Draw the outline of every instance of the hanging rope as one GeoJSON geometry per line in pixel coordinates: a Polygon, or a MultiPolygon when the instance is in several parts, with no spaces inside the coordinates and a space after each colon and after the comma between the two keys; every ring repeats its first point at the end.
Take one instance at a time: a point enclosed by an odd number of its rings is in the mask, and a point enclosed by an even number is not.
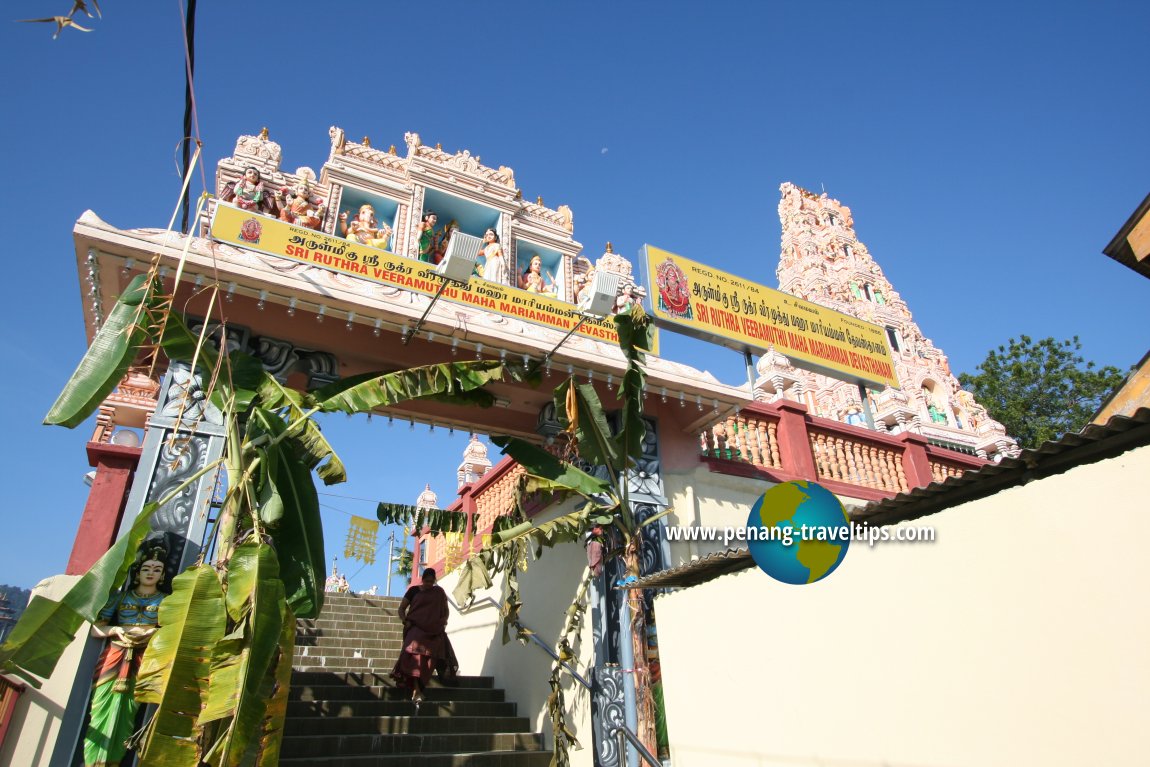
{"type": "MultiPolygon", "coordinates": [[[[180,7],[185,51],[185,104],[182,136],[187,137],[195,136],[197,147],[202,146],[200,135],[194,90],[194,44],[195,20],[197,0],[187,0],[187,13],[180,7]]],[[[191,171],[189,142],[185,141],[182,146],[182,158],[181,173],[186,183],[191,171]]],[[[189,199],[185,195],[182,204],[181,232],[189,234],[189,199]]],[[[206,189],[206,177],[203,183],[206,189]]]]}

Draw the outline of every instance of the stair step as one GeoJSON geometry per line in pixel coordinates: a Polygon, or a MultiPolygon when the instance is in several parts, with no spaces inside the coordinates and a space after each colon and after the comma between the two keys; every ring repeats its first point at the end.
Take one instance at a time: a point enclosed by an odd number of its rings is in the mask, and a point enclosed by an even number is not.
{"type": "MultiPolygon", "coordinates": [[[[295,670],[292,676],[292,684],[364,686],[380,686],[395,687],[395,682],[390,678],[389,670],[375,673],[353,672],[337,672],[327,671],[319,672],[295,670]]],[[[489,676],[477,676],[459,675],[453,679],[450,686],[434,676],[426,685],[431,689],[443,688],[494,689],[494,678],[489,676]]]]}
{"type": "MultiPolygon", "coordinates": [[[[387,701],[400,701],[409,700],[411,692],[392,686],[379,685],[363,686],[339,684],[319,685],[305,685],[294,681],[289,693],[289,701],[329,701],[333,702],[382,700],[387,701]]],[[[432,686],[424,691],[425,701],[464,701],[505,702],[505,694],[502,689],[466,688],[445,688],[432,686]]]]}
{"type": "Polygon", "coordinates": [[[397,643],[387,647],[370,647],[361,645],[357,646],[335,647],[328,645],[308,645],[296,646],[294,654],[294,666],[312,665],[311,659],[322,657],[328,658],[327,665],[339,659],[349,659],[368,658],[386,661],[392,666],[398,658],[402,646],[397,643]]]}
{"type": "Polygon", "coordinates": [[[386,646],[390,643],[402,644],[402,638],[397,634],[374,632],[341,632],[334,630],[320,632],[296,632],[296,646],[313,646],[335,644],[339,646],[360,646],[366,643],[371,643],[365,646],[386,646]]]}
{"type": "Polygon", "coordinates": [[[280,764],[285,767],[296,765],[314,765],[318,767],[549,767],[552,753],[543,751],[487,751],[489,752],[456,754],[449,753],[439,754],[427,753],[417,754],[378,755],[288,758],[281,759],[280,764]]]}
{"type": "Polygon", "coordinates": [[[288,712],[280,764],[288,767],[549,767],[552,757],[539,733],[531,732],[531,719],[517,715],[517,704],[507,701],[503,690],[495,687],[491,676],[461,676],[449,686],[436,678],[430,681],[419,710],[410,702],[410,691],[398,688],[388,674],[402,650],[403,627],[396,614],[401,598],[326,593],[324,608],[316,618],[298,620],[288,712]]]}
{"type": "Polygon", "coordinates": [[[435,734],[469,734],[528,733],[531,725],[527,717],[469,716],[455,716],[449,717],[409,715],[395,716],[291,719],[284,731],[292,735],[320,740],[339,735],[351,735],[394,734],[398,735],[435,734]]]}
{"type": "Polygon", "coordinates": [[[467,753],[497,751],[540,751],[543,747],[541,734],[536,733],[496,733],[401,734],[384,736],[363,734],[322,736],[285,735],[280,757],[313,757],[402,754],[407,753],[467,753]]]}
{"type": "MultiPolygon", "coordinates": [[[[288,717],[340,718],[353,717],[410,715],[413,711],[413,706],[408,699],[370,699],[341,700],[337,699],[305,701],[299,700],[288,702],[288,717]]],[[[434,700],[428,697],[419,708],[419,716],[485,716],[512,717],[517,715],[517,706],[514,702],[494,701],[434,700]]]]}

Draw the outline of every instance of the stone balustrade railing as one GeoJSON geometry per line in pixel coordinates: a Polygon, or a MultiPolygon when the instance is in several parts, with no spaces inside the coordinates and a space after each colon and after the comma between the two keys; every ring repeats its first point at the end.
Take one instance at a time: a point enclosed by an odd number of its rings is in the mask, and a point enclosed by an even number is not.
{"type": "Polygon", "coordinates": [[[776,481],[799,480],[817,481],[841,496],[870,500],[877,500],[946,479],[985,464],[985,460],[928,444],[924,437],[910,433],[890,435],[810,415],[803,404],[783,400],[772,404],[753,402],[700,434],[700,443],[703,459],[717,472],[761,475],[764,479],[776,481]]]}
{"type": "MultiPolygon", "coordinates": [[[[773,482],[796,480],[816,481],[841,497],[876,501],[953,477],[987,464],[983,459],[928,444],[925,437],[912,433],[892,435],[809,415],[804,404],[783,400],[771,404],[753,402],[699,434],[702,459],[715,472],[752,476],[773,482]]],[[[428,541],[427,562],[416,564],[440,568],[461,561],[482,546],[496,519],[512,510],[521,468],[507,457],[475,482],[464,486],[450,509],[468,513],[467,529],[456,550],[450,552],[441,538],[423,536],[428,541]]]]}

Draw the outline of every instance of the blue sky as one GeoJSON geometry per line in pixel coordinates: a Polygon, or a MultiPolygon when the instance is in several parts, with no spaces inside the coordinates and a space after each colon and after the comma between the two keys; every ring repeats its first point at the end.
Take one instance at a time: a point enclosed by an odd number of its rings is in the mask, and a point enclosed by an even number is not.
{"type": "MultiPolygon", "coordinates": [[[[285,0],[274,3],[201,3],[197,20],[196,93],[210,185],[217,159],[231,154],[237,137],[267,127],[284,149],[284,168],[323,165],[331,124],[386,148],[411,130],[449,150],[468,149],[492,166],[511,165],[526,197],[573,208],[576,237],[593,260],[610,240],[618,252],[633,257],[645,241],[772,287],[779,253],[778,185],[785,180],[828,193],[852,208],[858,234],[956,372],[972,371],[990,349],[1016,335],[1081,337],[1086,358],[1126,368],[1146,352],[1150,283],[1099,253],[1149,190],[1145,53],[1150,6],[1135,2],[647,3],[308,3],[285,0]]],[[[165,227],[178,194],[177,146],[182,134],[183,62],[178,3],[105,0],[93,33],[66,32],[54,42],[47,27],[9,21],[66,12],[70,0],[16,0],[4,4],[0,28],[0,154],[10,201],[5,235],[8,297],[0,306],[0,345],[6,490],[0,582],[28,586],[64,568],[86,495],[84,446],[92,427],[46,428],[39,423],[86,347],[71,228],[86,208],[118,227],[165,227]]],[[[352,481],[323,497],[329,554],[340,554],[349,512],[373,517],[374,504],[352,498],[412,502],[425,483],[449,499],[466,435],[386,432],[386,425],[338,418],[325,423],[349,465],[352,481]]],[[[744,375],[739,355],[663,334],[663,352],[738,384],[744,375]]],[[[384,583],[382,564],[353,577],[356,589],[384,583]]]]}

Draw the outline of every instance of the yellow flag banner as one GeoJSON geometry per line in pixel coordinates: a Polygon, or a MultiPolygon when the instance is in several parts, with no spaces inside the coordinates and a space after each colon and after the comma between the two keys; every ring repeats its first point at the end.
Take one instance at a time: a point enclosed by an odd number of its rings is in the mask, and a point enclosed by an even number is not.
{"type": "Polygon", "coordinates": [[[379,526],[379,521],[352,515],[345,545],[345,557],[362,561],[366,564],[374,564],[375,556],[379,526]]]}
{"type": "MultiPolygon", "coordinates": [[[[296,226],[265,215],[255,214],[218,202],[211,224],[211,236],[216,240],[244,248],[313,265],[381,284],[388,284],[428,296],[434,296],[443,282],[434,275],[434,265],[319,232],[296,226]]],[[[476,276],[466,285],[450,284],[443,290],[442,299],[567,332],[577,325],[582,316],[573,304],[557,299],[485,280],[476,276]]],[[[575,334],[618,344],[618,336],[612,316],[602,318],[588,318],[575,334]]],[[[650,351],[658,354],[657,338],[650,351]]]]}
{"type": "Polygon", "coordinates": [[[899,384],[883,327],[732,275],[649,245],[643,246],[651,286],[653,315],[660,326],[743,351],[765,352],[771,347],[788,357],[793,364],[843,380],[880,387],[899,384]]]}

